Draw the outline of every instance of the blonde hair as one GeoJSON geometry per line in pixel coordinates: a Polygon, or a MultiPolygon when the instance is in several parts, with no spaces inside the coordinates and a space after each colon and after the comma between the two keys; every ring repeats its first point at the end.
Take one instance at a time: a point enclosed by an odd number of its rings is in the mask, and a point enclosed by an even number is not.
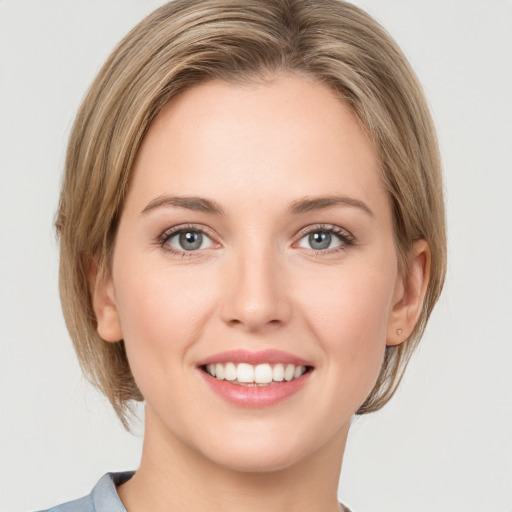
{"type": "Polygon", "coordinates": [[[124,425],[128,426],[129,400],[143,400],[130,370],[123,341],[108,344],[98,336],[87,274],[93,262],[104,272],[109,273],[110,257],[135,155],[152,121],[166,103],[181,91],[208,80],[220,79],[233,83],[248,83],[280,71],[303,74],[329,86],[351,107],[375,144],[380,156],[383,178],[393,203],[396,247],[401,270],[407,270],[407,257],[414,241],[422,238],[428,242],[431,252],[430,278],[421,316],[411,336],[401,345],[387,347],[381,371],[375,386],[357,413],[362,414],[377,410],[389,400],[397,388],[410,357],[417,345],[443,285],[446,263],[445,223],[440,158],[433,124],[421,87],[402,52],[382,27],[361,9],[339,0],[176,0],[157,9],[134,28],[113,51],[91,86],[79,110],[70,137],[56,226],[60,241],[60,290],[65,319],[83,371],[87,378],[107,396],[124,425]]]}

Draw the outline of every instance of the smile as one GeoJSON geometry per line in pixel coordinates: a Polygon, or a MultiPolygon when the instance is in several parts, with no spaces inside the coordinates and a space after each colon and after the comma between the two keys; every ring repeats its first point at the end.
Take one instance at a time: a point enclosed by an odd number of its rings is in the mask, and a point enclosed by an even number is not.
{"type": "Polygon", "coordinates": [[[282,363],[273,364],[267,363],[254,365],[246,363],[240,363],[229,362],[225,363],[209,364],[202,367],[204,371],[216,379],[229,381],[233,384],[249,386],[266,386],[285,381],[289,382],[302,376],[308,370],[308,366],[282,363]]]}
{"type": "Polygon", "coordinates": [[[315,369],[311,361],[302,358],[290,353],[273,349],[254,351],[240,349],[215,354],[197,362],[196,366],[203,381],[210,390],[224,401],[237,407],[246,408],[262,408],[272,406],[290,399],[304,388],[308,386],[315,369]]]}

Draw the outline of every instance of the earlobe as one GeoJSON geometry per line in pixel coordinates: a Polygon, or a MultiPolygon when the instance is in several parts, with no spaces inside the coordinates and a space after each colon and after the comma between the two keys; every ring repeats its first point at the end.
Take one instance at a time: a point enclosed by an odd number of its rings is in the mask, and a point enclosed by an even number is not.
{"type": "Polygon", "coordinates": [[[397,283],[393,305],[388,324],[387,339],[386,344],[389,346],[396,346],[406,341],[413,331],[420,316],[430,275],[430,249],[427,242],[423,239],[415,242],[412,248],[407,273],[401,277],[397,283]]]}
{"type": "Polygon", "coordinates": [[[106,276],[104,272],[99,271],[97,266],[94,262],[90,267],[88,274],[88,278],[93,307],[97,323],[97,330],[100,337],[107,342],[115,342],[119,341],[123,338],[121,326],[116,304],[113,283],[111,276],[106,276]]]}

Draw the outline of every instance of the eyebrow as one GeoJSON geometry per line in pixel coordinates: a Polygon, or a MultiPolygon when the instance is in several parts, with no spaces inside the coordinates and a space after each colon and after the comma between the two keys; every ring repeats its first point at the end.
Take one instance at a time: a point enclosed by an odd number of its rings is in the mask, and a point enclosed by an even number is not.
{"type": "Polygon", "coordinates": [[[142,210],[141,214],[146,214],[155,209],[165,206],[178,207],[190,210],[216,214],[219,215],[224,215],[224,210],[218,203],[204,198],[189,196],[174,196],[164,195],[158,197],[153,200],[142,210]]]}
{"type": "MultiPolygon", "coordinates": [[[[192,196],[178,196],[162,195],[154,199],[142,210],[141,214],[146,214],[155,209],[166,206],[183,208],[188,210],[197,211],[219,215],[224,215],[225,213],[221,205],[211,200],[204,198],[192,196]]],[[[326,209],[335,206],[346,206],[358,208],[373,217],[374,213],[363,201],[346,196],[336,196],[313,197],[306,197],[293,201],[290,205],[289,212],[294,215],[326,209]]]]}
{"type": "Polygon", "coordinates": [[[313,198],[307,197],[294,201],[291,204],[289,210],[292,214],[300,214],[312,211],[316,211],[326,209],[335,206],[346,206],[358,208],[360,209],[372,217],[374,216],[373,211],[361,200],[346,196],[340,196],[336,195],[334,196],[330,196],[313,198]]]}

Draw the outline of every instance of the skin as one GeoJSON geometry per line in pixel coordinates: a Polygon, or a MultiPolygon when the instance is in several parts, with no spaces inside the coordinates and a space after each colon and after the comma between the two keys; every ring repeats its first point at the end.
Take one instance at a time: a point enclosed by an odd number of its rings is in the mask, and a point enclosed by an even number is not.
{"type": "Polygon", "coordinates": [[[376,150],[349,108],[325,86],[303,77],[282,74],[262,83],[241,87],[215,80],[192,88],[170,102],[153,123],[138,152],[115,243],[111,275],[104,279],[94,276],[93,300],[100,334],[107,342],[124,338],[133,375],[146,401],[146,426],[141,466],[133,478],[118,489],[127,511],[338,510],[336,494],[344,449],[351,418],[374,386],[386,346],[403,342],[413,329],[420,310],[428,277],[429,249],[424,241],[415,242],[407,275],[398,272],[391,203],[382,182],[376,150]],[[310,361],[314,368],[305,387],[278,405],[257,409],[240,408],[215,395],[202,379],[196,362],[220,352],[239,348],[256,351],[274,347],[310,361]],[[145,209],[164,195],[202,197],[219,204],[223,215],[169,205],[145,209]],[[204,230],[208,236],[202,249],[186,253],[175,238],[162,242],[162,233],[184,224],[189,230],[204,230]],[[359,201],[372,212],[349,203],[298,213],[289,213],[293,201],[335,195],[359,201]],[[340,228],[354,240],[352,245],[332,235],[331,249],[312,250],[307,233],[324,231],[332,226],[340,228]]]}

